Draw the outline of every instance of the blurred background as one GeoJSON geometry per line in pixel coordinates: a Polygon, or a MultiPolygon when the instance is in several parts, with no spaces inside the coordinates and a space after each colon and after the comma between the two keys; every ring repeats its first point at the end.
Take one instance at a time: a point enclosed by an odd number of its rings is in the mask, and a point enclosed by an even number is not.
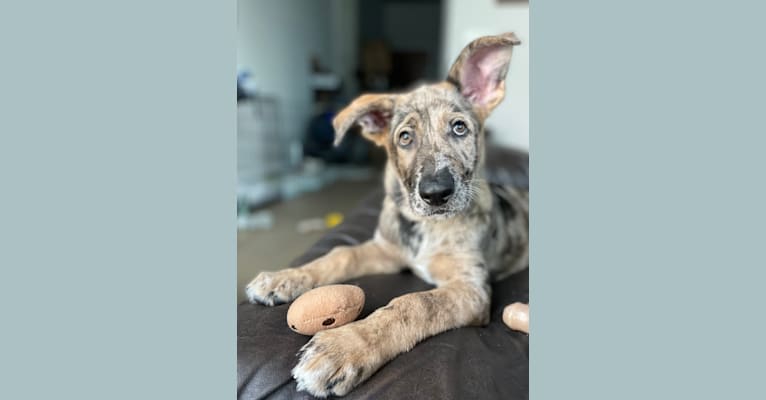
{"type": "Polygon", "coordinates": [[[476,37],[513,31],[523,43],[515,47],[506,85],[506,99],[486,122],[490,145],[528,149],[529,73],[529,9],[527,0],[238,0],[237,74],[238,140],[238,301],[244,300],[242,287],[260,271],[281,269],[311,246],[325,231],[338,223],[362,198],[380,187],[384,153],[351,131],[337,149],[332,146],[334,131],[330,123],[335,113],[361,93],[404,90],[416,84],[442,80],[462,48],[476,37]]]}

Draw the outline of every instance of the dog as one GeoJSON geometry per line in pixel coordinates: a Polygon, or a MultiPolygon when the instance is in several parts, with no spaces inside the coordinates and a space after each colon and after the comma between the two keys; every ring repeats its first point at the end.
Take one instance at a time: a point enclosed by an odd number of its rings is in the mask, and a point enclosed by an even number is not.
{"type": "Polygon", "coordinates": [[[505,96],[505,80],[514,46],[520,43],[513,33],[478,38],[466,46],[452,66],[445,81],[420,87],[403,94],[368,94],[360,96],[333,119],[337,144],[354,125],[359,125],[363,136],[385,149],[388,157],[384,174],[385,196],[376,232],[371,240],[355,246],[338,246],[323,256],[301,267],[261,273],[245,287],[249,301],[269,306],[289,302],[313,287],[341,282],[364,275],[397,273],[406,267],[436,289],[402,295],[361,320],[316,334],[299,352],[299,361],[292,371],[298,389],[318,397],[343,396],[399,354],[408,351],[423,339],[454,328],[488,324],[491,293],[490,282],[528,268],[528,193],[524,190],[487,184],[483,170],[485,153],[484,121],[505,96]]]}

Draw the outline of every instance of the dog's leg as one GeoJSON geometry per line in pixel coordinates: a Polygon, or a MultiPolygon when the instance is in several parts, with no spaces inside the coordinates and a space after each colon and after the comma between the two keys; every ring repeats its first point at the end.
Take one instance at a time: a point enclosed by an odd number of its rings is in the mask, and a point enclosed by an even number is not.
{"type": "Polygon", "coordinates": [[[298,384],[298,389],[307,391],[315,396],[344,395],[369,377],[387,362],[403,352],[409,351],[418,342],[430,336],[461,326],[487,324],[489,319],[490,288],[487,283],[486,269],[478,259],[469,264],[438,256],[430,268],[431,273],[443,271],[436,279],[438,287],[428,291],[412,293],[393,299],[387,306],[377,310],[365,319],[333,329],[319,332],[302,348],[298,365],[291,371],[298,384]]]}
{"type": "Polygon", "coordinates": [[[263,272],[256,276],[246,287],[246,293],[250,302],[268,305],[276,305],[291,301],[309,289],[328,284],[340,282],[368,274],[391,273],[397,272],[406,265],[399,255],[399,250],[395,247],[388,244],[383,239],[374,239],[355,246],[338,246],[325,255],[311,262],[300,267],[271,272],[263,272]]]}

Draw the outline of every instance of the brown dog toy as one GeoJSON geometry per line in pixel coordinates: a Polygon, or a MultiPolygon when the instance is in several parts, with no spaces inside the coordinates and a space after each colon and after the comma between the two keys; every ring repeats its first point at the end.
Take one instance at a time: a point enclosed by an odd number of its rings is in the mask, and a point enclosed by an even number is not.
{"type": "Polygon", "coordinates": [[[503,312],[503,321],[509,328],[529,334],[529,305],[527,304],[517,302],[510,305],[506,306],[503,312]]]}
{"type": "Polygon", "coordinates": [[[353,321],[359,316],[364,305],[365,297],[363,290],[357,286],[349,285],[329,285],[313,289],[299,296],[290,306],[287,313],[287,323],[292,330],[303,335],[313,335],[320,331],[341,326],[353,321]]]}

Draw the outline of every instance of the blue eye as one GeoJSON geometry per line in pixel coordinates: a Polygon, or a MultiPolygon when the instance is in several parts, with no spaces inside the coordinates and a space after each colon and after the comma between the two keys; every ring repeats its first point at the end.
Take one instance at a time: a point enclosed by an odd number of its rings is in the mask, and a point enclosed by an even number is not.
{"type": "Polygon", "coordinates": [[[407,146],[411,143],[413,138],[411,133],[407,131],[402,131],[399,135],[398,140],[398,144],[403,147],[407,146]]]}
{"type": "Polygon", "coordinates": [[[468,129],[466,125],[463,121],[459,120],[456,120],[456,121],[452,123],[452,131],[455,135],[459,136],[463,136],[467,133],[468,129]]]}

